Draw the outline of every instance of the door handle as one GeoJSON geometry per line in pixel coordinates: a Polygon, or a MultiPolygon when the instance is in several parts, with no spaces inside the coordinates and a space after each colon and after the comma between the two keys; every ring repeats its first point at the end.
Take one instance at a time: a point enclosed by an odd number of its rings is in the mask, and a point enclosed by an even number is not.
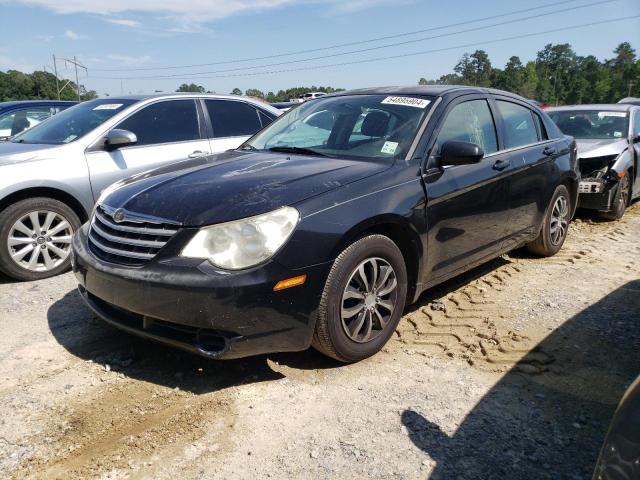
{"type": "Polygon", "coordinates": [[[495,170],[501,171],[505,169],[510,166],[510,160],[499,160],[494,163],[493,168],[495,170]]]}
{"type": "Polygon", "coordinates": [[[196,158],[204,156],[209,154],[209,152],[202,151],[198,150],[195,151],[188,155],[188,158],[196,158]]]}
{"type": "Polygon", "coordinates": [[[546,156],[551,156],[556,153],[556,149],[548,146],[544,148],[543,153],[546,156]]]}

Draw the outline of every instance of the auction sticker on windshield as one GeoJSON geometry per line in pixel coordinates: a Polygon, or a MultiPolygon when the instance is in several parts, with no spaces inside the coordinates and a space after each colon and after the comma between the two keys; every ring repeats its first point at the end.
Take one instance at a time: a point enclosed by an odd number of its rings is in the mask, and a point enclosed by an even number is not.
{"type": "Polygon", "coordinates": [[[398,96],[390,96],[381,102],[383,104],[400,105],[414,107],[424,109],[430,104],[429,100],[419,98],[398,96]]]}
{"type": "Polygon", "coordinates": [[[122,107],[123,104],[103,104],[95,107],[93,110],[115,110],[121,107],[122,107]]]}

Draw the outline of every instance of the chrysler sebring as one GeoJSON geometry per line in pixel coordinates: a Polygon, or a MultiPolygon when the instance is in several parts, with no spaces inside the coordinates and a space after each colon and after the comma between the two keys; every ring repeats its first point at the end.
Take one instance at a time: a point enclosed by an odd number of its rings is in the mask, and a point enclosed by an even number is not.
{"type": "Polygon", "coordinates": [[[578,177],[575,142],[564,136],[547,115],[525,99],[499,91],[469,87],[431,86],[366,89],[329,95],[304,104],[286,114],[234,150],[169,166],[116,183],[101,195],[89,221],[74,235],[72,264],[84,300],[105,321],[128,332],[214,358],[232,358],[268,352],[305,350],[312,345],[326,355],[350,363],[377,353],[392,335],[406,305],[415,301],[424,290],[514,248],[526,245],[537,254],[550,257],[562,247],[576,204],[578,177]]]}

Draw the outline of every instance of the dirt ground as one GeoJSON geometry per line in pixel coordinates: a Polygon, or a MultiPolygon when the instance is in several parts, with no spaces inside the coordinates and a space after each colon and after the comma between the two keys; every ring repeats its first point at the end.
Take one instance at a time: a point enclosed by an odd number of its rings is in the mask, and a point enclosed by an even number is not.
{"type": "Polygon", "coordinates": [[[0,280],[0,478],[203,479],[243,478],[518,479],[590,479],[606,429],[621,394],[640,371],[640,204],[636,204],[619,223],[602,223],[586,217],[573,222],[565,248],[553,259],[536,259],[518,250],[425,294],[418,303],[407,310],[394,339],[375,357],[354,365],[340,365],[313,352],[278,354],[228,362],[214,362],[126,336],[93,318],[80,300],[72,274],[29,284],[0,280]]]}

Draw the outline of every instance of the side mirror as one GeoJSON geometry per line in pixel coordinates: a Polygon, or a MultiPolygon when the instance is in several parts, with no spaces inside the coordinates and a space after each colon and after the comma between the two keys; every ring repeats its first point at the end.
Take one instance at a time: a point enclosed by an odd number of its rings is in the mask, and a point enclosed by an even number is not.
{"type": "Polygon", "coordinates": [[[441,166],[454,166],[472,164],[477,163],[484,157],[484,153],[481,147],[473,143],[460,141],[450,140],[443,144],[440,154],[441,162],[441,166]]]}
{"type": "Polygon", "coordinates": [[[640,141],[640,134],[636,134],[632,137],[631,142],[632,143],[639,143],[640,141]]]}
{"type": "Polygon", "coordinates": [[[114,150],[121,147],[132,145],[137,143],[137,138],[135,134],[127,130],[119,129],[114,129],[109,131],[106,137],[105,142],[105,146],[107,150],[114,150]]]}

